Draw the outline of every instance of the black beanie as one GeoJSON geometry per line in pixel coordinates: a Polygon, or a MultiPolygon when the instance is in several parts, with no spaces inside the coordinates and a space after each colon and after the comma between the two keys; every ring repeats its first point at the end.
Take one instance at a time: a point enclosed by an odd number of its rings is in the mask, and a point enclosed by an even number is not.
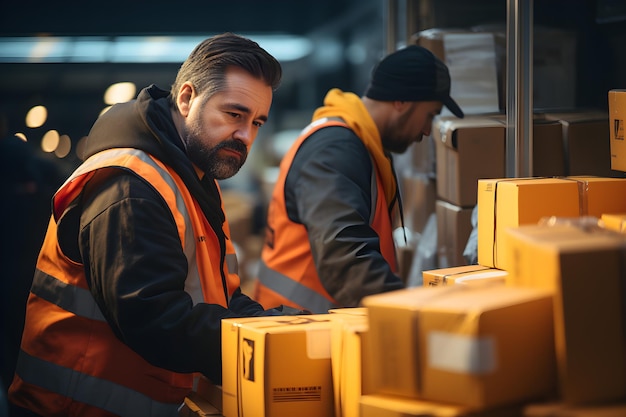
{"type": "Polygon", "coordinates": [[[365,96],[372,99],[382,101],[440,101],[456,116],[461,118],[465,115],[458,105],[450,96],[450,76],[447,66],[429,50],[416,45],[411,45],[385,56],[374,68],[369,85],[365,92],[365,96]]]}

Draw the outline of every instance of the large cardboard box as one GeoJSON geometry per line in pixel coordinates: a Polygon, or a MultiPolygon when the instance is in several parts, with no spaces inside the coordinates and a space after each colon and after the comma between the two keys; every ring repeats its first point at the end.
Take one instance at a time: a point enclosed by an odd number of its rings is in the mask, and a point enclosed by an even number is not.
{"type": "Polygon", "coordinates": [[[610,135],[611,169],[626,172],[626,149],[625,134],[626,112],[626,89],[617,89],[608,91],[609,123],[610,135]]]}
{"type": "Polygon", "coordinates": [[[437,255],[439,267],[447,267],[464,265],[468,264],[463,255],[463,253],[473,228],[471,221],[472,213],[473,209],[460,207],[441,200],[437,200],[436,205],[437,231],[437,255]]]}
{"type": "Polygon", "coordinates": [[[374,394],[362,396],[360,400],[361,413],[361,417],[521,417],[523,408],[519,405],[486,409],[480,409],[444,403],[416,400],[386,395],[374,394]]]}
{"type": "Polygon", "coordinates": [[[308,417],[333,416],[334,410],[331,368],[331,314],[258,317],[222,319],[223,413],[225,417],[274,417],[289,416],[308,417]]]}
{"type": "Polygon", "coordinates": [[[509,285],[546,289],[554,293],[555,340],[559,374],[560,397],[567,404],[582,404],[623,399],[626,395],[626,352],[624,306],[624,277],[626,273],[626,240],[623,235],[602,229],[555,223],[554,225],[527,225],[509,229],[507,233],[507,245],[512,263],[507,280],[509,285]]]}
{"type": "Polygon", "coordinates": [[[547,119],[561,122],[565,156],[565,175],[584,175],[603,176],[608,177],[614,174],[611,168],[608,113],[597,111],[549,113],[544,114],[547,119]]]}
{"type": "Polygon", "coordinates": [[[507,228],[516,227],[527,224],[535,224],[544,217],[556,216],[561,217],[580,217],[579,187],[577,182],[560,178],[534,178],[519,178],[487,179],[479,180],[478,189],[478,264],[509,271],[510,265],[504,240],[504,236],[507,228]]]}
{"type": "Polygon", "coordinates": [[[436,144],[436,175],[437,197],[450,203],[465,208],[475,206],[477,201],[477,181],[481,178],[500,178],[505,176],[505,128],[503,124],[490,118],[478,116],[469,116],[463,119],[448,117],[437,117],[433,123],[432,134],[436,144]]]}
{"type": "Polygon", "coordinates": [[[366,339],[368,335],[368,322],[367,309],[363,308],[339,309],[330,310],[333,321],[331,337],[331,352],[335,413],[335,417],[359,417],[359,399],[362,395],[369,394],[373,390],[363,382],[370,380],[367,376],[363,379],[362,375],[367,375],[368,365],[364,359],[368,356],[362,351],[367,347],[366,339]]]}
{"type": "Polygon", "coordinates": [[[370,329],[369,340],[373,367],[372,378],[383,383],[376,392],[479,408],[495,407],[543,397],[552,393],[555,387],[555,362],[552,309],[552,295],[549,291],[526,288],[516,288],[503,285],[468,286],[455,285],[440,287],[419,287],[370,296],[363,299],[363,304],[368,308],[370,329]]]}
{"type": "Polygon", "coordinates": [[[424,286],[468,285],[497,284],[505,284],[508,272],[501,270],[478,265],[465,265],[453,267],[435,269],[433,270],[426,270],[422,272],[424,286]]]}

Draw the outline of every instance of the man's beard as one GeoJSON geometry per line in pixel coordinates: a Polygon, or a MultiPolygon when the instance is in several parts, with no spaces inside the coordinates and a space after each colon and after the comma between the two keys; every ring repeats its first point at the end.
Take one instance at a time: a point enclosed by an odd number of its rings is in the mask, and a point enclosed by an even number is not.
{"type": "Polygon", "coordinates": [[[247,158],[247,146],[238,140],[231,139],[220,143],[214,147],[210,147],[204,144],[193,131],[188,131],[185,140],[187,154],[191,161],[207,175],[218,180],[230,178],[238,172],[245,162],[247,158]],[[231,149],[242,155],[240,159],[236,157],[232,156],[221,157],[218,152],[223,149],[231,149]]]}

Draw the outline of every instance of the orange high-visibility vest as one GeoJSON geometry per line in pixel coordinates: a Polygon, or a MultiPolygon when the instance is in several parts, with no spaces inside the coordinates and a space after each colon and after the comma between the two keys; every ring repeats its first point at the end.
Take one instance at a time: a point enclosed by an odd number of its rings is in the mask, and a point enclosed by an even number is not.
{"type": "MultiPolygon", "coordinates": [[[[265,243],[262,252],[253,298],[267,308],[272,308],[282,304],[301,309],[306,309],[314,313],[325,313],[331,308],[341,307],[322,285],[313,259],[305,225],[295,223],[290,220],[287,213],[284,188],[285,180],[297,151],[304,141],[319,129],[331,126],[339,126],[348,127],[346,123],[340,120],[324,118],[315,121],[305,128],[296,141],[296,145],[291,148],[281,161],[279,175],[269,204],[265,243]]],[[[375,207],[369,224],[379,235],[381,253],[393,271],[397,272],[397,261],[392,232],[392,223],[383,189],[382,181],[375,163],[372,159],[372,206],[375,207]]]]}
{"type": "MultiPolygon", "coordinates": [[[[153,366],[117,338],[105,320],[88,288],[83,265],[74,262],[63,254],[57,241],[57,223],[99,168],[128,169],[145,179],[164,197],[176,222],[180,240],[189,265],[185,288],[195,304],[203,302],[226,306],[239,284],[234,246],[226,238],[225,289],[221,276],[221,255],[218,239],[194,198],[174,170],[142,151],[134,149],[113,149],[98,153],[84,162],[61,187],[53,198],[53,213],[37,264],[31,291],[28,299],[25,325],[15,377],[9,391],[10,401],[44,416],[174,416],[192,387],[195,374],[182,374],[153,366]]],[[[229,235],[227,222],[223,229],[229,235]]]]}

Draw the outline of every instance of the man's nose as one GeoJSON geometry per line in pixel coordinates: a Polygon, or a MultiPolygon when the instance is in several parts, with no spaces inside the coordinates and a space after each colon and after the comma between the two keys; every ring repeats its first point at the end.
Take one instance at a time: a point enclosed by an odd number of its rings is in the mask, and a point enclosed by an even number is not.
{"type": "Polygon", "coordinates": [[[250,147],[256,136],[256,131],[250,126],[241,126],[236,130],[234,136],[233,134],[234,139],[240,140],[248,147],[250,147]]]}

